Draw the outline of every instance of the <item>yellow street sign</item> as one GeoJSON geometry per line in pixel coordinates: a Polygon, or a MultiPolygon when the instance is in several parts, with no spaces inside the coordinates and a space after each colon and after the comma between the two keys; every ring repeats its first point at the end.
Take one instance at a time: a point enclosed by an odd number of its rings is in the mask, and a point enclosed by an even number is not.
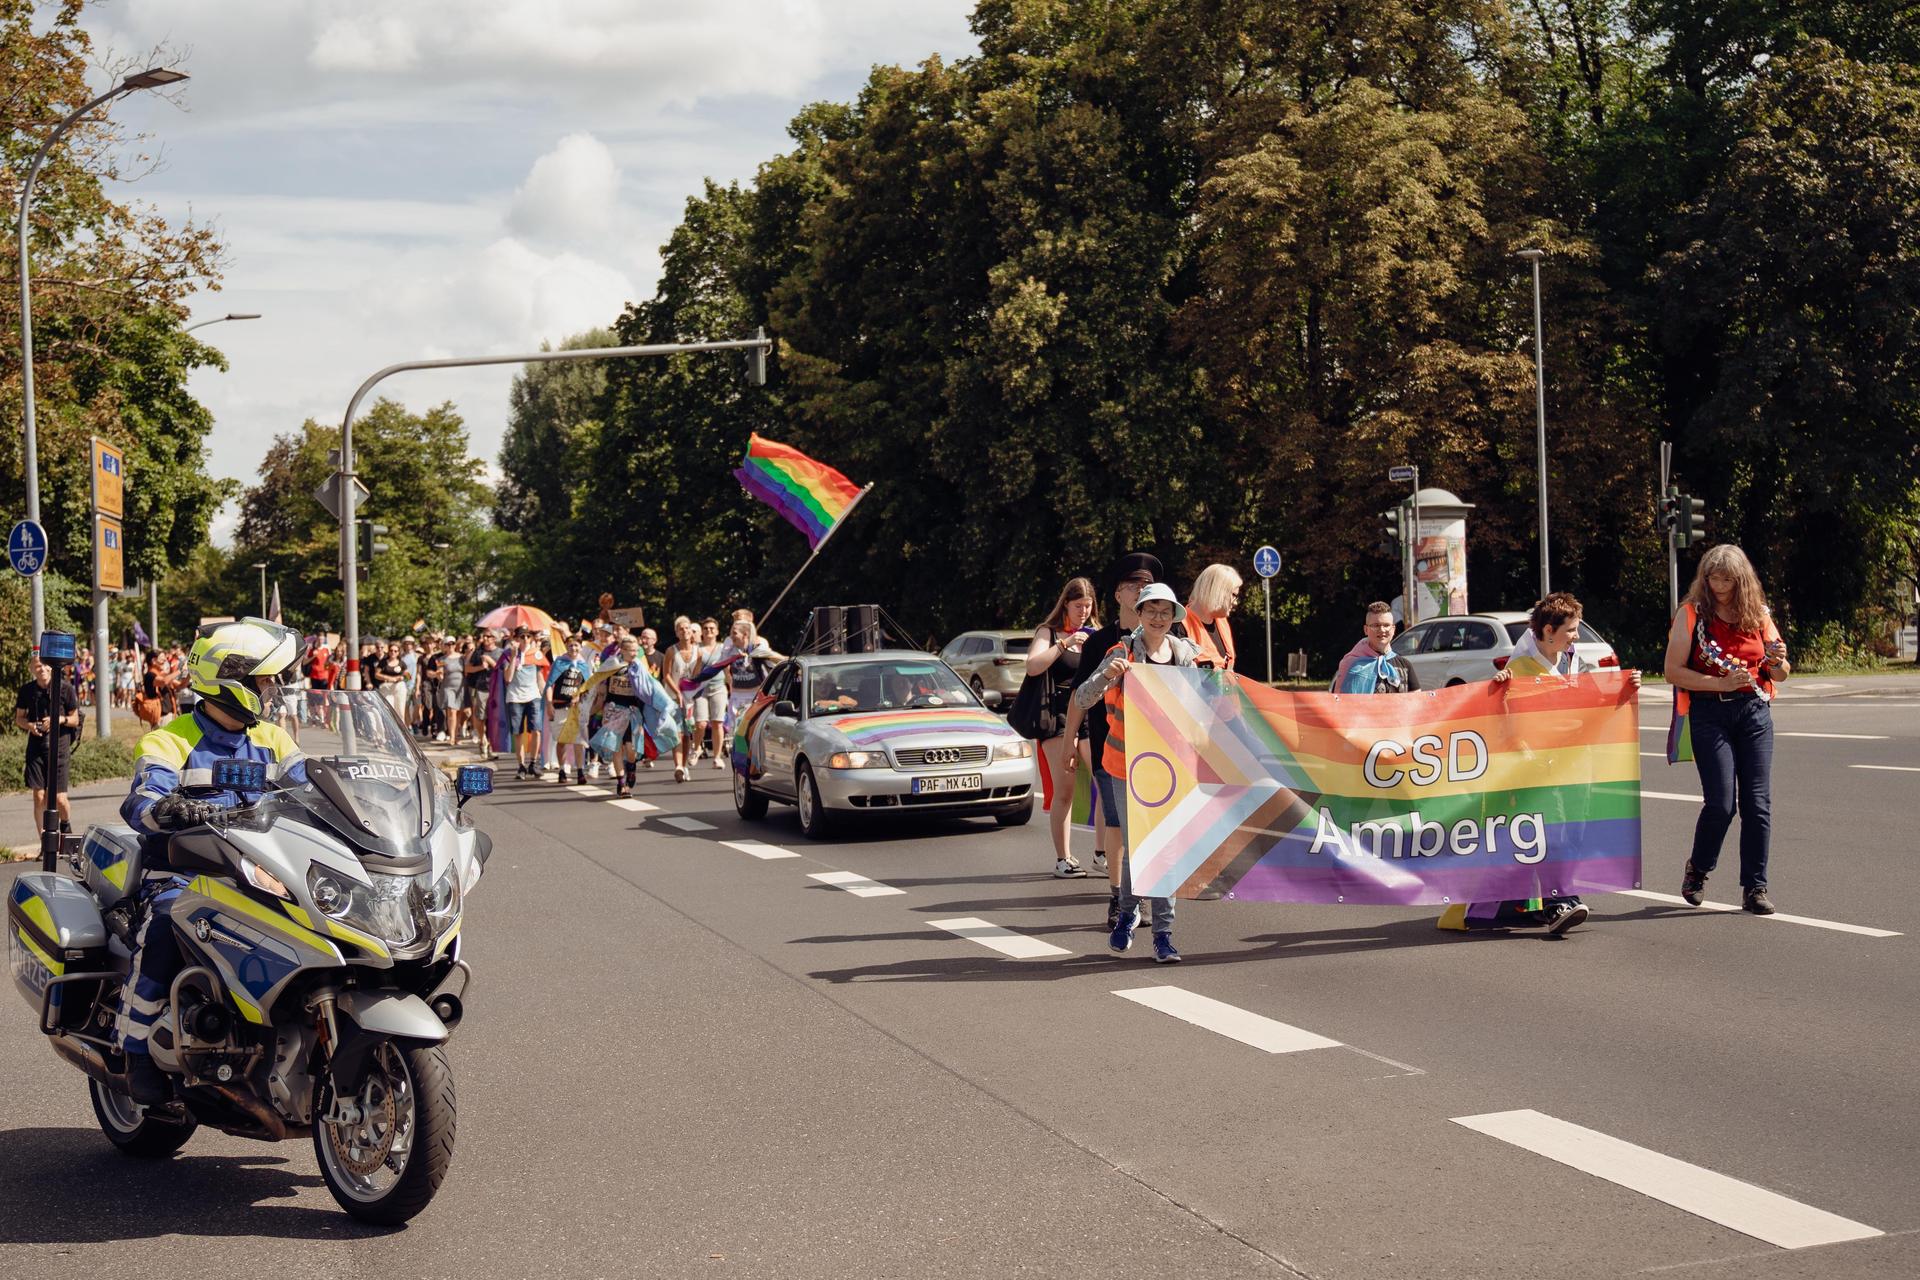
{"type": "Polygon", "coordinates": [[[94,536],[95,568],[95,591],[119,593],[125,589],[124,570],[124,534],[121,522],[103,514],[96,514],[94,536]]]}
{"type": "Polygon", "coordinates": [[[124,451],[96,436],[91,441],[92,463],[92,504],[95,511],[117,519],[124,518],[124,451]]]}

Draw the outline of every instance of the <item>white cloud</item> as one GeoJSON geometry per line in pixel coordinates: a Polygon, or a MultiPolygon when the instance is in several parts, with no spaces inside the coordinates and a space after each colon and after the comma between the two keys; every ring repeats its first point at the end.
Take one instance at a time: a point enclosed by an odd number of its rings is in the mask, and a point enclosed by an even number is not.
{"type": "Polygon", "coordinates": [[[408,70],[417,64],[419,57],[414,32],[397,17],[390,15],[365,15],[338,19],[327,24],[316,36],[309,62],[317,69],[324,71],[343,71],[390,72],[408,70]]]}
{"type": "MultiPolygon", "coordinates": [[[[971,0],[225,0],[118,0],[88,11],[102,53],[167,45],[186,52],[183,110],[147,94],[116,103],[114,117],[163,145],[168,167],[130,191],[170,215],[215,218],[230,250],[223,291],[195,299],[196,318],[256,310],[266,318],[198,332],[229,355],[230,370],[198,370],[191,389],[216,415],[209,450],[213,471],[250,482],[271,439],[309,417],[336,423],[353,389],[372,371],[404,359],[523,351],[617,319],[625,304],[652,292],[662,245],[704,179],[750,181],[757,165],[790,145],[783,127],[807,101],[854,97],[872,65],[965,55],[974,46],[965,24],[971,0]]],[[[467,420],[476,451],[490,460],[499,447],[513,367],[404,373],[380,389],[418,409],[451,398],[467,420]]]]}
{"type": "Polygon", "coordinates": [[[545,241],[573,242],[606,235],[615,221],[620,177],[610,150],[591,134],[579,133],[565,136],[554,149],[536,160],[525,182],[516,191],[506,224],[518,234],[545,241]]]}

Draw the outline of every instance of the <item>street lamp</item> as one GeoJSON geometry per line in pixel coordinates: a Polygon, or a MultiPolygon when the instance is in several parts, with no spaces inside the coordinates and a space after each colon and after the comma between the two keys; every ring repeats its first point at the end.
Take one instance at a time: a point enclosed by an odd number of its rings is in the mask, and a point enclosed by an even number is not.
{"type": "Polygon", "coordinates": [[[260,606],[259,617],[265,618],[267,614],[267,592],[266,577],[267,563],[257,562],[250,566],[259,572],[260,606]]]}
{"type": "Polygon", "coordinates": [[[181,332],[189,332],[195,329],[209,325],[229,321],[237,321],[254,320],[262,318],[261,313],[229,313],[229,314],[194,323],[185,327],[181,332]]]}
{"type": "Polygon", "coordinates": [[[1541,249],[1525,249],[1518,252],[1518,256],[1530,261],[1532,270],[1535,335],[1537,422],[1539,552],[1540,598],[1550,593],[1549,570],[1546,417],[1541,290],[1541,261],[1545,255],[1541,249]]]}
{"type": "MultiPolygon", "coordinates": [[[[38,477],[29,258],[31,201],[35,182],[52,147],[83,117],[101,105],[130,92],[163,87],[189,79],[187,73],[164,67],[155,67],[127,76],[120,84],[69,114],[57,125],[37,151],[22,184],[17,225],[24,438],[27,519],[38,524],[40,515],[38,477]]],[[[36,638],[45,630],[44,574],[30,576],[31,634],[36,638]]]]}

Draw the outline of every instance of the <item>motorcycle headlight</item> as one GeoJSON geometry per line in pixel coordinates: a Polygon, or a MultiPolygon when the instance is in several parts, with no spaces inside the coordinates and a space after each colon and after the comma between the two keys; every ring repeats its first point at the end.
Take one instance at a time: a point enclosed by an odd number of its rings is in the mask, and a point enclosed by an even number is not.
{"type": "Polygon", "coordinates": [[[432,932],[436,937],[448,928],[459,918],[462,896],[459,879],[452,865],[431,887],[428,902],[428,916],[432,932]]]}
{"type": "Polygon", "coordinates": [[[370,885],[347,879],[318,866],[309,869],[308,886],[315,904],[325,915],[357,930],[381,939],[394,947],[403,947],[415,941],[420,932],[410,897],[417,877],[372,874],[370,885]]]}
{"type": "Polygon", "coordinates": [[[1034,744],[1030,741],[1022,739],[1016,741],[995,746],[994,759],[999,760],[1030,758],[1034,753],[1034,744]]]}

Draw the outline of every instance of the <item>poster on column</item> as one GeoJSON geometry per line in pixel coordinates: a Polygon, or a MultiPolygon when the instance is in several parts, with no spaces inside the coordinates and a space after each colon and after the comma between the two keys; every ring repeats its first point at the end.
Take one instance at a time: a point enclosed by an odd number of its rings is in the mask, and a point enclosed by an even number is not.
{"type": "Polygon", "coordinates": [[[1129,858],[1135,890],[1144,896],[1367,905],[1410,905],[1518,899],[1639,888],[1641,869],[1637,694],[1624,674],[1523,678],[1397,696],[1283,692],[1222,672],[1135,666],[1124,677],[1129,858]]]}

